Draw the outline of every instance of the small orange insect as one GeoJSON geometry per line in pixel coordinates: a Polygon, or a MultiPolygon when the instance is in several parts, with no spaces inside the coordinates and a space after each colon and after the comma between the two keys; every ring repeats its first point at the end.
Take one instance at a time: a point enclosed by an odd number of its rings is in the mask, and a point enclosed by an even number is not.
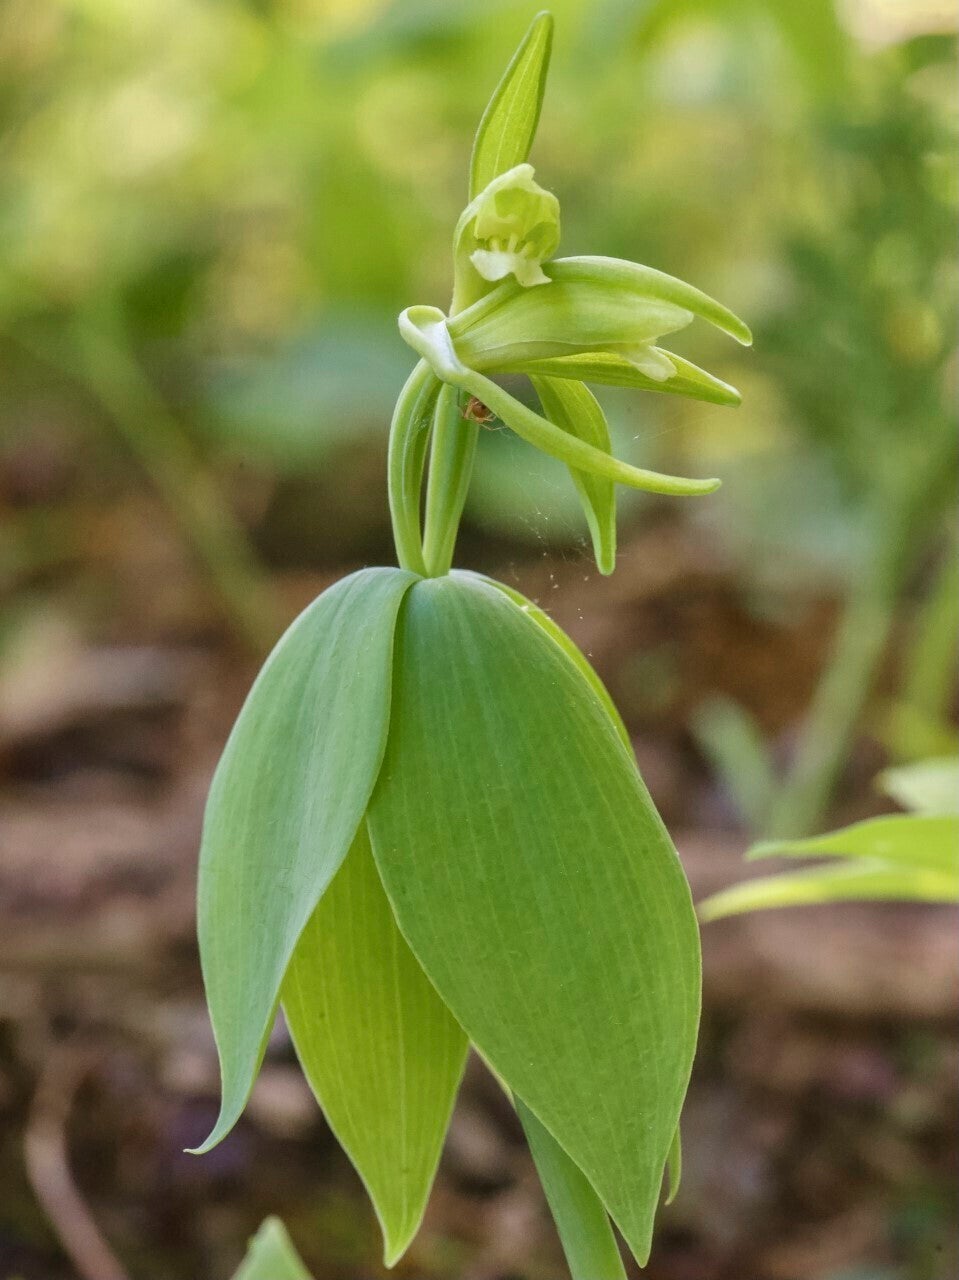
{"type": "Polygon", "coordinates": [[[464,420],[471,421],[482,425],[486,425],[494,420],[496,416],[481,400],[474,396],[470,395],[467,403],[461,414],[464,420]]]}

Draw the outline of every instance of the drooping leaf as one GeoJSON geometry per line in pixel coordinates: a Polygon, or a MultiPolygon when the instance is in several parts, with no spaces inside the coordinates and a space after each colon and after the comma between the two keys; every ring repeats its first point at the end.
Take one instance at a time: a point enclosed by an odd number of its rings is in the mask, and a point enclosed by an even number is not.
{"type": "Polygon", "coordinates": [[[516,1097],[515,1103],[566,1257],[572,1280],[626,1280],[626,1274],[606,1210],[587,1178],[530,1110],[516,1097]]]}
{"type": "Polygon", "coordinates": [[[850,858],[870,858],[909,867],[922,867],[947,872],[959,867],[959,817],[897,814],[863,821],[824,835],[798,840],[763,841],[753,846],[745,855],[751,860],[773,856],[804,857],[822,855],[850,858]]]}
{"type": "Polygon", "coordinates": [[[250,1242],[248,1253],[232,1280],[312,1280],[297,1253],[282,1222],[275,1216],[266,1219],[250,1242]]]}
{"type": "Polygon", "coordinates": [[[927,814],[959,814],[959,758],[943,757],[887,769],[880,774],[878,782],[882,790],[904,808],[927,814]]]}
{"type": "Polygon", "coordinates": [[[392,1266],[405,1251],[419,1227],[437,1165],[466,1056],[467,1040],[431,985],[399,932],[372,857],[364,821],[346,858],[301,934],[282,988],[282,1003],[299,1061],[333,1131],[367,1187],[383,1230],[386,1266],[392,1266]]]}
{"type": "Polygon", "coordinates": [[[212,783],[205,816],[198,887],[198,937],[207,999],[221,1063],[222,1109],[214,1131],[199,1150],[207,1150],[229,1131],[245,1104],[260,1063],[283,979],[298,936],[347,852],[361,820],[380,765],[388,726],[394,626],[399,605],[416,576],[401,570],[379,568],[354,573],[325,592],[291,625],[262,669],[232,731],[212,783]]]}
{"type": "Polygon", "coordinates": [[[654,1213],[691,1066],[698,1023],[700,979],[698,933],[687,885],[674,849],[616,729],[592,689],[552,639],[503,594],[464,574],[418,582],[407,597],[397,637],[393,714],[387,750],[368,814],[374,854],[401,929],[434,985],[471,1040],[582,1170],[641,1261],[648,1256],[654,1213]]]}
{"type": "Polygon", "coordinates": [[[552,43],[553,19],[549,12],[541,12],[533,20],[487,105],[478,127],[471,158],[469,194],[472,201],[496,176],[527,160],[537,127],[544,94],[552,43]]]}
{"type": "MultiPolygon", "coordinates": [[[[608,453],[612,450],[609,429],[603,409],[584,383],[534,375],[531,380],[547,419],[569,433],[608,453]]],[[[580,496],[590,531],[597,568],[604,575],[612,574],[615,566],[616,546],[616,495],[614,482],[573,467],[568,470],[580,496]]]]}
{"type": "Polygon", "coordinates": [[[584,655],[557,623],[542,609],[513,588],[494,579],[467,571],[458,571],[461,577],[473,576],[507,596],[512,601],[552,639],[590,687],[608,716],[630,759],[633,759],[633,748],[628,732],[611,697],[599,677],[584,655]]]}

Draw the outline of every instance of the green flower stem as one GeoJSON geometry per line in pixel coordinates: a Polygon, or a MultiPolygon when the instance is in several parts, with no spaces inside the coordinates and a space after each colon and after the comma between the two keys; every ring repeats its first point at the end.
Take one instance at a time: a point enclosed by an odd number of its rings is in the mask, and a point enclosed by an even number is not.
{"type": "Polygon", "coordinates": [[[442,576],[450,571],[460,521],[471,477],[479,429],[478,423],[464,419],[459,409],[457,392],[452,386],[444,385],[439,395],[434,416],[425,517],[424,556],[429,576],[442,576]]]}
{"type": "Polygon", "coordinates": [[[522,1124],[561,1242],[572,1280],[626,1280],[626,1273],[607,1212],[589,1181],[559,1144],[519,1098],[514,1098],[514,1104],[522,1124]]]}
{"type": "Polygon", "coordinates": [[[408,378],[396,403],[390,430],[388,458],[388,493],[394,541],[400,567],[424,576],[426,572],[420,522],[420,501],[426,452],[430,433],[429,428],[440,386],[426,361],[421,359],[408,378]]]}

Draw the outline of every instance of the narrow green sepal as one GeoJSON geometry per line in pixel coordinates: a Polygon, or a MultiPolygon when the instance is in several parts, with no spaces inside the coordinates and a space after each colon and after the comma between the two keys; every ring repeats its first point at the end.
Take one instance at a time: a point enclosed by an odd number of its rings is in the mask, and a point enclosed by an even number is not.
{"type": "Polygon", "coordinates": [[[499,371],[521,373],[530,376],[545,376],[570,379],[583,382],[660,392],[732,407],[741,404],[741,396],[737,389],[671,352],[666,353],[676,370],[675,375],[664,381],[654,379],[644,374],[630,361],[621,355],[606,351],[582,353],[502,364],[499,371]]]}
{"type": "MultiPolygon", "coordinates": [[[[531,380],[546,418],[556,426],[606,453],[611,454],[610,432],[604,412],[596,399],[583,383],[534,375],[531,380]]],[[[580,498],[590,532],[596,565],[601,574],[608,575],[615,569],[616,549],[616,489],[612,480],[571,466],[569,471],[580,498]]]]}
{"type": "Polygon", "coordinates": [[[552,47],[553,17],[547,10],[536,15],[507,67],[480,120],[471,154],[469,194],[472,201],[496,176],[527,160],[539,120],[552,47]]]}

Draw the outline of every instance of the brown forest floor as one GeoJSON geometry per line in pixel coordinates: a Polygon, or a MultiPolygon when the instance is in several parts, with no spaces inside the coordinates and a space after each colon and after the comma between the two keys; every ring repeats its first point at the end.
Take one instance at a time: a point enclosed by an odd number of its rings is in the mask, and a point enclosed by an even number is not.
{"type": "MultiPolygon", "coordinates": [[[[195,858],[204,793],[219,749],[255,668],[211,620],[209,606],[159,534],[155,547],[114,555],[110,622],[87,631],[52,617],[0,695],[0,1278],[63,1280],[77,1276],[57,1238],[90,1212],[133,1280],[227,1280],[254,1226],[269,1212],[282,1215],[318,1280],[382,1277],[377,1231],[357,1180],[325,1128],[279,1028],[248,1111],[234,1135],[204,1159],[182,1153],[210,1127],[217,1085],[214,1049],[205,1017],[193,936],[195,858]]],[[[661,1220],[650,1280],[944,1280],[958,1269],[953,1187],[957,1172],[957,944],[954,911],[885,905],[774,913],[710,925],[705,931],[705,1022],[684,1128],[686,1167],[682,1193],[661,1220]]],[[[602,581],[578,560],[516,560],[500,573],[546,605],[589,653],[623,709],[644,774],[675,836],[697,898],[743,875],[745,836],[685,727],[705,695],[725,691],[749,707],[784,752],[820,666],[832,610],[825,599],[779,621],[759,621],[704,539],[669,523],[651,527],[626,547],[616,577],[602,581]]],[[[467,1075],[424,1229],[395,1275],[423,1280],[547,1280],[565,1272],[515,1119],[476,1062],[467,1075]]],[[[836,819],[861,816],[877,807],[868,782],[881,759],[866,740],[850,765],[836,819]]],[[[290,614],[326,584],[321,576],[285,574],[275,582],[290,614]]]]}

